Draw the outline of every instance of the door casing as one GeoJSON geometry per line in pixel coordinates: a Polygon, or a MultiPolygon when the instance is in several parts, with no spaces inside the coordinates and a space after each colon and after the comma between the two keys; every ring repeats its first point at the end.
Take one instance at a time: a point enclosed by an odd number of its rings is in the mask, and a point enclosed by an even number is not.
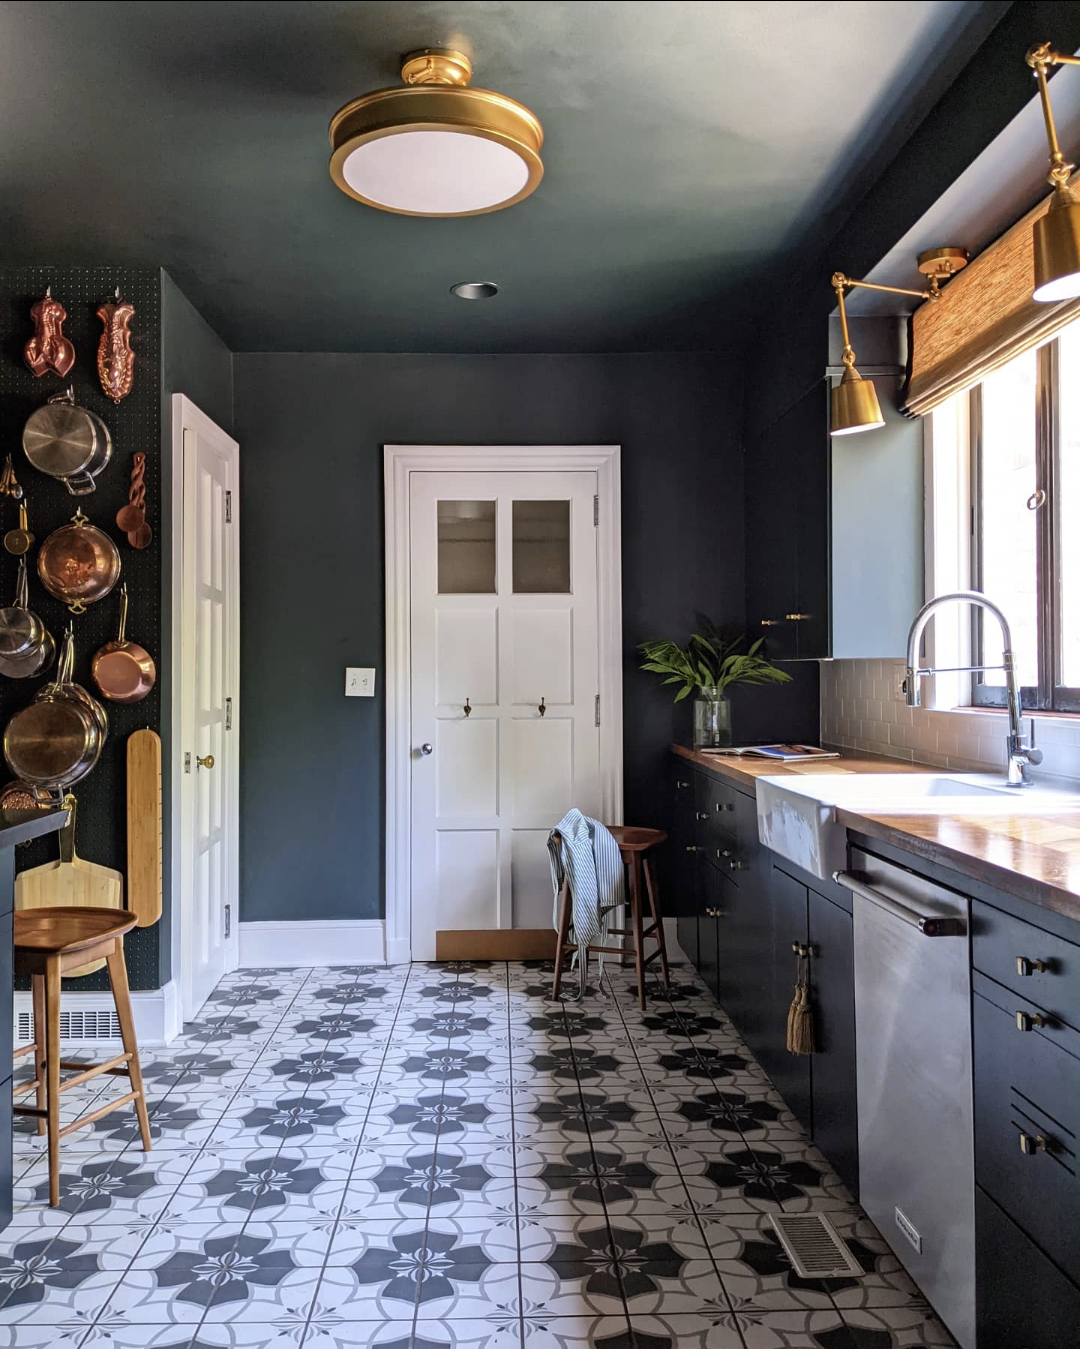
{"type": "Polygon", "coordinates": [[[230,659],[224,676],[233,700],[233,750],[222,769],[228,777],[224,788],[230,841],[225,900],[231,907],[231,929],[225,944],[226,970],[236,970],[239,962],[239,550],[239,445],[182,393],[172,395],[171,552],[170,556],[171,650],[168,666],[171,696],[171,733],[165,748],[163,768],[170,786],[168,857],[171,886],[171,972],[179,987],[182,1020],[189,1020],[200,1010],[193,1006],[191,968],[191,923],[185,923],[185,896],[193,882],[192,868],[195,846],[194,772],[185,773],[184,753],[196,751],[193,665],[186,655],[193,650],[193,571],[185,544],[185,501],[192,498],[187,477],[195,472],[184,451],[184,429],[197,432],[231,456],[236,474],[232,486],[232,523],[230,527],[230,582],[234,597],[228,642],[230,659]]]}
{"type": "Polygon", "coordinates": [[[410,475],[415,472],[500,472],[589,471],[597,473],[598,644],[600,705],[600,774],[602,810],[606,823],[623,823],[621,533],[620,446],[428,446],[384,445],[386,614],[385,690],[386,709],[385,850],[386,956],[388,963],[403,963],[411,959],[411,757],[412,753],[410,635],[410,533],[409,510],[410,475]]]}

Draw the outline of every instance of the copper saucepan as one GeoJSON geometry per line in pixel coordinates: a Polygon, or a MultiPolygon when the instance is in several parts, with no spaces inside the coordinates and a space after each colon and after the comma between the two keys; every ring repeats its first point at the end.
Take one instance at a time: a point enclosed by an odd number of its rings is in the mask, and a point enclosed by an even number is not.
{"type": "Polygon", "coordinates": [[[121,607],[118,637],[98,650],[92,659],[91,672],[94,683],[101,695],[111,701],[126,704],[139,702],[149,694],[156,681],[155,661],[143,646],[125,639],[129,605],[128,593],[126,584],[121,588],[121,607]]]}
{"type": "Polygon", "coordinates": [[[38,558],[38,572],[40,580],[49,593],[66,604],[72,613],[83,613],[88,605],[100,600],[110,593],[119,579],[121,567],[119,551],[111,538],[101,530],[90,524],[79,509],[71,523],[52,532],[40,547],[38,558]]]}
{"type": "MultiPolygon", "coordinates": [[[[32,787],[54,791],[71,786],[87,775],[97,763],[105,738],[98,719],[87,703],[71,696],[71,675],[74,657],[70,630],[65,639],[57,682],[47,686],[29,706],[16,713],[3,732],[3,751],[6,762],[15,776],[32,787]]],[[[95,702],[81,689],[85,699],[95,702]]]]}

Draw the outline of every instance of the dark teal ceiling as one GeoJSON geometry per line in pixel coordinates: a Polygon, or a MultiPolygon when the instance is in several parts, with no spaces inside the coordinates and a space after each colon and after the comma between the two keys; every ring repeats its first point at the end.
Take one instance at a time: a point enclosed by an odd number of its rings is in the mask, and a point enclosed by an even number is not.
{"type": "Polygon", "coordinates": [[[0,204],[5,262],[163,264],[233,350],[480,351],[657,350],[727,346],[754,279],[767,278],[759,303],[782,311],[785,267],[827,238],[1008,6],[969,0],[844,3],[698,3],[470,2],[187,3],[0,3],[0,204]],[[532,108],[544,123],[546,176],[535,196],[507,211],[463,220],[428,221],[374,212],[342,196],[327,176],[327,121],[339,105],[361,92],[396,82],[400,53],[427,45],[460,45],[473,56],[477,84],[511,94],[532,108]],[[448,294],[452,282],[494,279],[503,289],[493,301],[465,303],[448,294]]]}

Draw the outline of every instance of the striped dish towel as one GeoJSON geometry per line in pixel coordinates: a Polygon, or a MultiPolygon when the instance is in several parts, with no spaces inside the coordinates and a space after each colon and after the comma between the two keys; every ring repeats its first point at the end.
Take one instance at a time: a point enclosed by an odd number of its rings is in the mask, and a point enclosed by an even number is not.
{"type": "Polygon", "coordinates": [[[584,990],[587,968],[587,947],[592,944],[603,944],[611,912],[623,905],[625,898],[625,875],[618,844],[604,824],[587,817],[575,808],[569,811],[549,835],[548,846],[554,895],[553,922],[557,931],[560,923],[559,901],[563,880],[568,882],[571,899],[573,939],[578,948],[580,983],[580,997],[584,990]]]}

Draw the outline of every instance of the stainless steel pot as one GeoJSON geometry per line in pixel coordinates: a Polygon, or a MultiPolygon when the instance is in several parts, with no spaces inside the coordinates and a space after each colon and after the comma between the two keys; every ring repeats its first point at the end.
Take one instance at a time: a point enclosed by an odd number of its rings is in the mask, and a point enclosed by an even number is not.
{"type": "Polygon", "coordinates": [[[44,624],[37,616],[27,609],[27,582],[25,558],[20,558],[19,576],[15,601],[11,606],[0,609],[0,657],[25,657],[37,650],[45,634],[44,624]]]}
{"type": "Polygon", "coordinates": [[[38,470],[62,481],[71,495],[87,495],[95,490],[97,477],[109,463],[112,453],[111,435],[103,420],[96,414],[76,404],[71,387],[53,397],[29,417],[23,431],[23,448],[30,463],[38,470]]]}
{"type": "Polygon", "coordinates": [[[70,632],[66,635],[58,681],[46,687],[28,707],[15,714],[4,731],[3,754],[14,776],[34,787],[54,791],[74,785],[89,773],[97,763],[104,741],[99,722],[90,706],[70,695],[73,647],[70,632]]]}

